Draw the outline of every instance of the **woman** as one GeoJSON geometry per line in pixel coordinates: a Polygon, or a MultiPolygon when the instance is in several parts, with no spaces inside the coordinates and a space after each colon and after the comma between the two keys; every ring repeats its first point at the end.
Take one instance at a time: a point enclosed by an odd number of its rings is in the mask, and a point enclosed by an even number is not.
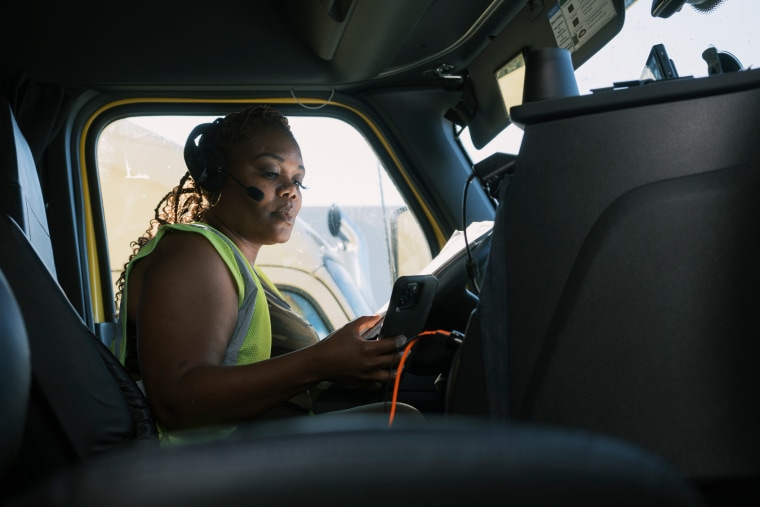
{"type": "Polygon", "coordinates": [[[156,217],[146,235],[135,243],[136,249],[120,279],[122,334],[114,343],[114,351],[133,375],[142,382],[149,403],[162,434],[202,427],[230,426],[274,414],[309,412],[310,390],[324,381],[335,381],[370,388],[388,380],[398,349],[407,341],[404,336],[383,340],[363,340],[361,335],[378,321],[378,316],[362,316],[320,341],[310,326],[287,307],[265,275],[253,267],[261,246],[287,242],[301,206],[306,172],[300,150],[285,117],[275,110],[259,104],[196,128],[191,135],[184,155],[190,171],[156,208],[156,217]],[[295,351],[271,358],[272,335],[290,335],[298,344],[295,351]]]}

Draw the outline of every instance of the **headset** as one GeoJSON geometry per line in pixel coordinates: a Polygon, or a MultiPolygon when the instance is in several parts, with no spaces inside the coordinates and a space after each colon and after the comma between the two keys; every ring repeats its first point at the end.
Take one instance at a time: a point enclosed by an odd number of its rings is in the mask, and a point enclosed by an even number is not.
{"type": "Polygon", "coordinates": [[[206,123],[196,126],[189,135],[184,148],[184,158],[189,171],[194,181],[209,193],[217,192],[221,189],[226,179],[227,173],[224,168],[222,155],[213,143],[204,140],[203,138],[213,132],[218,126],[222,119],[218,119],[211,123],[206,123]]]}
{"type": "Polygon", "coordinates": [[[213,193],[219,191],[225,183],[227,176],[231,177],[235,182],[245,189],[248,196],[257,201],[262,201],[265,195],[263,191],[253,186],[246,186],[226,170],[224,166],[224,157],[213,142],[203,140],[204,136],[211,134],[221,124],[222,118],[218,118],[214,122],[201,124],[195,127],[189,135],[184,148],[184,158],[191,176],[196,183],[209,193],[213,193]]]}

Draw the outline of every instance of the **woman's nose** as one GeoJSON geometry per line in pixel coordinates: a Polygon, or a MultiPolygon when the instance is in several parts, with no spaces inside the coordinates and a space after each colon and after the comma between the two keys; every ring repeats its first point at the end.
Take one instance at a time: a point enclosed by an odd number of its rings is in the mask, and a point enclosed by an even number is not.
{"type": "Polygon", "coordinates": [[[285,182],[279,187],[279,191],[280,195],[287,196],[291,198],[296,198],[298,195],[298,190],[296,182],[285,182]]]}

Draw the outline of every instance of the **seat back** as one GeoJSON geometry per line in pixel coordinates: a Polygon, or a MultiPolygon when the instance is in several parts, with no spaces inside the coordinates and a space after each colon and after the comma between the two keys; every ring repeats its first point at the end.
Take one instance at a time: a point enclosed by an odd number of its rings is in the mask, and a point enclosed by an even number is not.
{"type": "Polygon", "coordinates": [[[19,128],[10,105],[5,97],[0,96],[0,213],[8,215],[16,221],[52,274],[56,277],[56,270],[47,217],[46,206],[43,196],[39,177],[33,155],[27,142],[19,128]]]}
{"type": "Polygon", "coordinates": [[[24,428],[31,384],[31,371],[30,354],[25,325],[17,302],[2,271],[0,269],[0,383],[4,387],[0,391],[0,411],[3,415],[0,419],[0,491],[7,491],[14,480],[11,473],[18,456],[24,428]]]}
{"type": "Polygon", "coordinates": [[[755,363],[760,354],[760,323],[758,319],[760,276],[760,170],[760,70],[704,78],[656,83],[640,88],[515,107],[512,118],[524,125],[525,135],[509,191],[500,204],[479,310],[485,355],[492,364],[502,360],[506,366],[497,382],[509,393],[506,401],[511,419],[577,427],[614,435],[658,452],[691,477],[706,478],[760,474],[760,370],[755,363]]]}
{"type": "Polygon", "coordinates": [[[71,304],[56,280],[52,245],[47,227],[46,212],[36,168],[29,147],[17,126],[7,101],[0,101],[0,170],[3,198],[0,213],[0,265],[17,300],[25,323],[31,352],[32,388],[20,454],[16,466],[17,487],[22,488],[34,483],[45,475],[90,456],[126,446],[136,440],[157,442],[157,432],[144,396],[113,355],[91,331],[71,304]]]}
{"type": "Polygon", "coordinates": [[[0,265],[17,299],[26,327],[30,345],[33,383],[29,408],[18,467],[28,483],[34,483],[42,477],[61,468],[91,456],[127,446],[135,440],[157,442],[156,428],[142,393],[113,355],[84,323],[16,223],[7,216],[0,216],[0,265]]]}

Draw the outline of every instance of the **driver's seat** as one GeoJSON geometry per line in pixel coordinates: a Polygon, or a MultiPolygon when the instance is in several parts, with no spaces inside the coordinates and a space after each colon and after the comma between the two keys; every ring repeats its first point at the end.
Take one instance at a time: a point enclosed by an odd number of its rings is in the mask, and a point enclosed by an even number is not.
{"type": "Polygon", "coordinates": [[[709,485],[727,478],[760,477],[760,339],[760,263],[760,69],[695,79],[669,80],[630,89],[519,106],[511,111],[514,120],[524,126],[525,134],[508,193],[501,197],[479,309],[483,354],[491,365],[504,365],[497,375],[486,379],[486,393],[501,402],[490,407],[507,414],[510,420],[581,428],[619,437],[661,454],[689,477],[709,485]]]}

